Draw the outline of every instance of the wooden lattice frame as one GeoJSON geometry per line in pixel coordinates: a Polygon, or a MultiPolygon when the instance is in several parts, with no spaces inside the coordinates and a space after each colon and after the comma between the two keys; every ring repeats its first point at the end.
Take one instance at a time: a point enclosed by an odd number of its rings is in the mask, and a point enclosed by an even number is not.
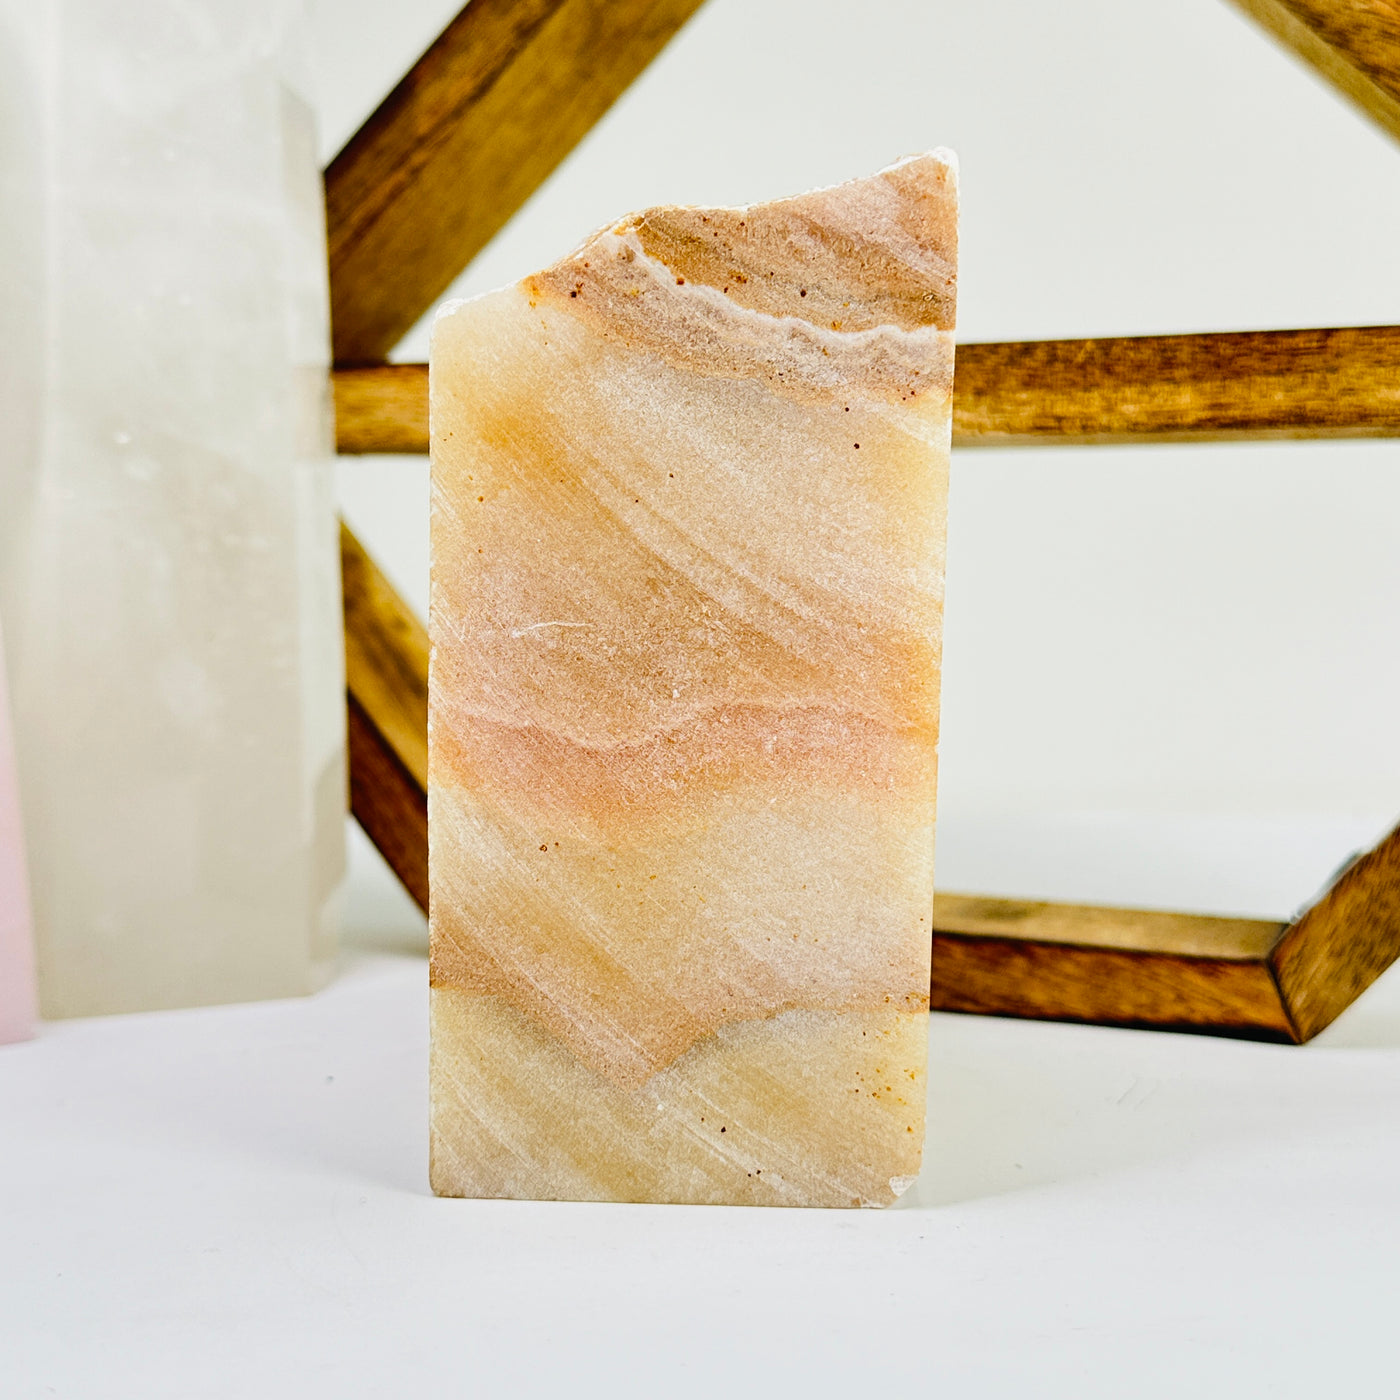
{"type": "MultiPolygon", "coordinates": [[[[327,168],[326,193],[333,318],[338,451],[422,454],[428,447],[426,366],[384,364],[385,356],[698,8],[701,0],[471,0],[327,168]]],[[[1399,828],[1351,867],[1313,907],[1291,924],[947,894],[935,896],[931,1004],[935,1009],[1190,1030],[1302,1042],[1324,1027],[1400,955],[1400,834],[1399,828]]],[[[955,446],[1400,436],[1400,325],[1359,328],[967,345],[958,347],[954,409],[955,446]]],[[[352,811],[417,903],[427,909],[427,632],[347,529],[342,528],[352,811]]],[[[1400,0],[1234,0],[1393,135],[1400,140],[1400,0]]]]}

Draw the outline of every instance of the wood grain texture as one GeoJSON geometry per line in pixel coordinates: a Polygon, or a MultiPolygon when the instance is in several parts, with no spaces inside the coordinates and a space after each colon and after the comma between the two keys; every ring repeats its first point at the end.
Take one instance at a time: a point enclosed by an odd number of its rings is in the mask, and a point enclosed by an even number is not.
{"type": "Polygon", "coordinates": [[[1292,1028],[1267,963],[1268,954],[1284,932],[1282,923],[940,893],[935,899],[930,1005],[934,1010],[1196,1032],[1282,1041],[1293,1040],[1292,1028]]]}
{"type": "Polygon", "coordinates": [[[563,159],[697,8],[701,0],[471,0],[333,161],[325,173],[334,353],[337,363],[379,362],[563,159]]]}
{"type": "Polygon", "coordinates": [[[955,380],[954,443],[961,447],[1250,439],[1400,437],[1400,326],[1251,332],[958,345],[955,380]]]}
{"type": "Polygon", "coordinates": [[[349,529],[342,524],[341,535],[345,622],[351,806],[354,815],[414,899],[426,910],[428,899],[427,858],[427,710],[428,642],[425,628],[370,559],[349,529]]]}
{"type": "Polygon", "coordinates": [[[1040,944],[1083,947],[1184,958],[1207,958],[1241,962],[1258,962],[1268,957],[1286,927],[1279,922],[1138,909],[1131,909],[940,892],[935,898],[934,925],[936,931],[957,936],[1025,940],[1040,944]]]}
{"type": "Polygon", "coordinates": [[[357,821],[418,906],[426,912],[429,898],[428,883],[427,810],[425,790],[400,760],[353,692],[347,694],[351,810],[357,821]]]}
{"type": "Polygon", "coordinates": [[[1265,964],[1257,962],[1039,943],[1024,937],[990,939],[935,933],[932,951],[931,1010],[1067,1021],[1140,1029],[1170,1030],[1287,1042],[1295,1038],[1265,964]]]}
{"type": "Polygon", "coordinates": [[[1400,0],[1232,0],[1239,7],[1318,72],[1396,139],[1400,139],[1400,0]]]}
{"type": "MultiPolygon", "coordinates": [[[[960,447],[1306,438],[1400,437],[1400,327],[1380,327],[959,345],[957,352],[954,398],[954,445],[960,447]]],[[[386,365],[336,371],[337,437],[340,452],[427,452],[427,366],[386,365]]]]}
{"type": "Polygon", "coordinates": [[[384,364],[334,370],[333,380],[337,452],[348,455],[374,453],[401,454],[426,454],[429,449],[428,418],[428,367],[424,364],[384,364]]]}
{"type": "Polygon", "coordinates": [[[1399,827],[1377,846],[1348,867],[1322,898],[1295,922],[1273,951],[1270,961],[1299,1040],[1307,1040],[1324,1028],[1400,956],[1400,831],[1399,827]]]}
{"type": "Polygon", "coordinates": [[[931,997],[932,1009],[1165,1029],[1305,1042],[1325,1028],[1400,957],[1400,832],[1400,828],[1345,869],[1328,891],[1292,924],[947,894],[935,897],[931,997]]]}

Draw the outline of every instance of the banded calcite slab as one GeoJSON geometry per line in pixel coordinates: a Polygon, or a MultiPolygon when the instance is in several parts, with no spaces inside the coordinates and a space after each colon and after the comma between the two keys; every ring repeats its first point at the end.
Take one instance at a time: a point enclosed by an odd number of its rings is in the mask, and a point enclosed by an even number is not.
{"type": "Polygon", "coordinates": [[[432,346],[433,556],[430,780],[433,1186],[444,1195],[868,1206],[891,1202],[919,1171],[923,1134],[943,567],[955,311],[956,175],[951,156],[939,153],[909,159],[867,180],[747,209],[659,208],[625,219],[537,277],[440,312],[432,346]]]}

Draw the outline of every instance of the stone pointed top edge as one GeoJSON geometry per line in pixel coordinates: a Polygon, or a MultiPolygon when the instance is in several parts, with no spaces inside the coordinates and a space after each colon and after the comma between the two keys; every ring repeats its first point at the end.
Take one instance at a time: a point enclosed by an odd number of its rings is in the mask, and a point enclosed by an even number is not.
{"type": "MultiPolygon", "coordinates": [[[[939,146],[922,151],[911,152],[868,174],[855,176],[784,195],[734,206],[723,206],[739,212],[747,212],[760,207],[829,193],[875,180],[899,170],[923,161],[935,161],[946,169],[956,185],[960,171],[959,157],[951,148],[939,146]]],[[[661,207],[706,208],[710,206],[657,206],[661,207]]]]}
{"type": "Polygon", "coordinates": [[[939,146],[922,151],[911,152],[874,171],[784,194],[740,204],[726,205],[692,204],[664,204],[649,207],[592,231],[569,255],[588,245],[601,233],[609,232],[634,218],[657,209],[703,210],[718,209],[745,214],[762,208],[827,194],[873,181],[897,171],[924,161],[935,161],[948,172],[956,184],[960,169],[959,159],[951,148],[939,146]]]}
{"type": "MultiPolygon", "coordinates": [[[[647,220],[666,215],[711,215],[748,216],[757,211],[777,211],[844,191],[854,191],[921,162],[933,162],[945,172],[956,204],[961,166],[956,152],[943,145],[907,154],[873,172],[769,199],[731,205],[687,204],[663,204],[650,206],[625,214],[611,223],[594,228],[571,249],[551,265],[551,269],[568,267],[602,239],[635,230],[647,220]]],[[[530,273],[514,282],[462,297],[448,298],[437,306],[432,321],[433,328],[465,307],[531,281],[530,273]]],[[[950,313],[939,328],[952,330],[954,315],[950,313]]],[[[953,258],[949,261],[955,264],[956,232],[953,228],[953,258]]],[[[956,274],[954,270],[950,278],[955,288],[956,274]]]]}

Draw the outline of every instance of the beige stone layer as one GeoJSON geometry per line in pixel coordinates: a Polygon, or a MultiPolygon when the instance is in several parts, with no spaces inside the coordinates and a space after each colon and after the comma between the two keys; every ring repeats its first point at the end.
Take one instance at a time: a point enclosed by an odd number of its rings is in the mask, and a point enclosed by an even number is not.
{"type": "Polygon", "coordinates": [[[933,833],[932,801],[833,791],[788,792],[751,786],[687,805],[697,820],[685,830],[657,829],[627,844],[595,840],[563,823],[522,822],[456,786],[431,792],[432,840],[449,831],[471,859],[435,861],[433,892],[433,983],[495,994],[513,1002],[566,1044],[582,1064],[622,1085],[637,1086],[720,1026],[793,1009],[926,1009],[928,1000],[933,833]]]}
{"type": "Polygon", "coordinates": [[[439,987],[433,993],[431,1180],[438,1194],[482,1197],[755,1205],[882,1206],[895,1200],[918,1174],[923,1139],[927,1012],[894,1010],[858,1012],[796,1011],[723,1029],[635,1091],[592,1073],[537,1024],[499,999],[439,987]]]}

